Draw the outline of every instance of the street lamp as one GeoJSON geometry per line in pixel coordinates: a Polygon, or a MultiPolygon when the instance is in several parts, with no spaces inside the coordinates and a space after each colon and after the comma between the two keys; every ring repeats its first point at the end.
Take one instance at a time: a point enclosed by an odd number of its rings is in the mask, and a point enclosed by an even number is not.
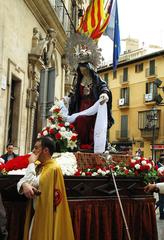
{"type": "Polygon", "coordinates": [[[155,138],[155,129],[157,124],[158,116],[158,112],[156,108],[155,107],[151,107],[153,108],[149,111],[151,112],[147,115],[148,120],[150,124],[150,126],[152,130],[152,160],[155,160],[154,148],[155,138]]]}

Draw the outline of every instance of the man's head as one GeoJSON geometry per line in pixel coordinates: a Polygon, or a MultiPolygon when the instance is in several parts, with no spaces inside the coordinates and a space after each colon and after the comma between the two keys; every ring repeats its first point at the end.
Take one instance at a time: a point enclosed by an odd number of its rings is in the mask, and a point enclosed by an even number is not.
{"type": "Polygon", "coordinates": [[[8,143],[10,144],[7,144],[6,149],[8,154],[13,154],[13,151],[14,147],[12,143],[8,143]]]}
{"type": "Polygon", "coordinates": [[[39,154],[38,160],[42,162],[48,159],[52,156],[56,149],[55,148],[55,144],[52,138],[48,137],[42,137],[38,139],[37,139],[33,149],[33,153],[37,155],[39,154]]]}

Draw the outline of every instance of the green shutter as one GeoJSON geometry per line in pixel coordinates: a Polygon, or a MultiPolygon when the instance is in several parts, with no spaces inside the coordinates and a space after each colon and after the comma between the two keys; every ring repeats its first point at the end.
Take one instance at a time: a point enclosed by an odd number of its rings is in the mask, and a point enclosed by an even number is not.
{"type": "Polygon", "coordinates": [[[122,115],[121,118],[121,137],[123,138],[127,138],[128,136],[128,116],[126,115],[122,115]]]}

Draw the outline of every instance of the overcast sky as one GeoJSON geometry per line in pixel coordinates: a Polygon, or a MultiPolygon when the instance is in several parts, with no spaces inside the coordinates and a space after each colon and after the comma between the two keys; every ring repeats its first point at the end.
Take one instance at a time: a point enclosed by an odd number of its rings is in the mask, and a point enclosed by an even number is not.
{"type": "MultiPolygon", "coordinates": [[[[140,43],[151,44],[155,44],[164,47],[164,0],[117,0],[118,2],[119,21],[120,29],[120,36],[122,40],[128,37],[135,38],[139,39],[140,43]]],[[[112,53],[112,44],[111,40],[107,37],[101,37],[98,45],[102,48],[102,52],[105,59],[109,59],[108,49],[112,53]]],[[[122,44],[122,51],[123,49],[123,42],[122,44]]]]}

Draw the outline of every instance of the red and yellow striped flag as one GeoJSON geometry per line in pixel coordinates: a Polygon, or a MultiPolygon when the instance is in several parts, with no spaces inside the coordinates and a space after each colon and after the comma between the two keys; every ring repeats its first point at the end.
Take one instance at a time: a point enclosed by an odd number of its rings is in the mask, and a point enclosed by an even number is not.
{"type": "Polygon", "coordinates": [[[104,32],[109,21],[109,17],[110,17],[109,11],[106,11],[105,13],[104,4],[104,0],[91,0],[91,1],[84,14],[81,19],[81,20],[78,30],[77,28],[77,32],[85,34],[93,39],[98,39],[102,34],[104,32]]]}

